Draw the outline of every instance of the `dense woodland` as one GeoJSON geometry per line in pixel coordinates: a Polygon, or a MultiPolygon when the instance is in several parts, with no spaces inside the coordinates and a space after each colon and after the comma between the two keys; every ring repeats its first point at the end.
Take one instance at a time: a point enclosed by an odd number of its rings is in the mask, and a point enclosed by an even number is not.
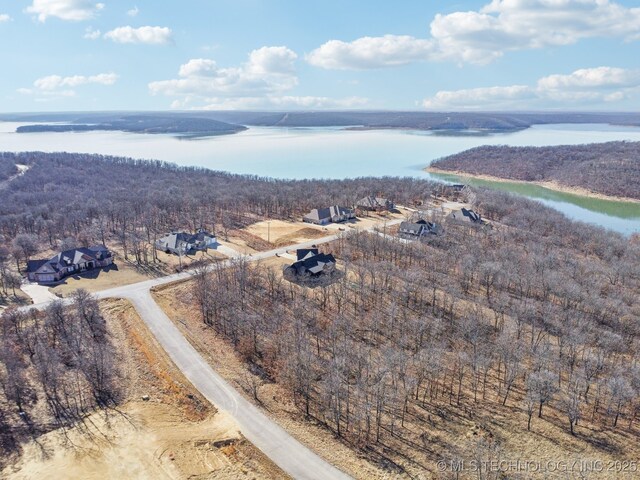
{"type": "Polygon", "coordinates": [[[382,193],[399,203],[419,201],[428,198],[435,184],[411,178],[364,178],[349,180],[316,180],[286,181],[216,172],[202,168],[180,167],[168,163],[82,154],[29,152],[25,153],[0,153],[0,168],[12,171],[17,163],[31,167],[24,174],[5,185],[0,204],[0,295],[6,295],[21,279],[7,266],[13,261],[22,269],[27,260],[46,250],[102,243],[108,245],[117,242],[122,248],[126,259],[142,264],[152,263],[156,260],[155,240],[172,229],[185,228],[194,230],[200,227],[222,234],[264,218],[299,219],[311,209],[335,204],[352,205],[363,196],[382,193]]]}
{"type": "MultiPolygon", "coordinates": [[[[350,444],[387,459],[389,451],[410,453],[401,463],[420,468],[433,459],[468,455],[465,442],[445,444],[423,425],[436,423],[446,429],[452,417],[479,418],[488,412],[514,410],[529,429],[559,417],[568,435],[580,435],[585,422],[600,430],[622,431],[635,441],[639,437],[640,389],[640,240],[568,220],[553,209],[503,193],[480,190],[473,195],[473,208],[496,225],[490,229],[446,225],[445,234],[409,244],[366,232],[346,235],[325,248],[337,257],[345,274],[329,285],[307,289],[284,280],[281,271],[237,259],[229,269],[218,266],[197,273],[191,301],[199,309],[203,322],[231,343],[266,381],[276,381],[288,390],[303,415],[316,419],[350,444]]],[[[218,230],[241,227],[263,218],[297,218],[308,209],[335,203],[351,205],[361,196],[380,193],[402,205],[425,201],[438,187],[423,180],[398,178],[290,181],[235,175],[156,162],[80,154],[32,152],[0,155],[2,168],[21,163],[31,167],[6,185],[0,206],[0,268],[3,289],[12,288],[11,265],[21,265],[40,251],[72,243],[117,242],[132,261],[153,262],[153,238],[175,227],[218,230]]],[[[110,344],[94,300],[79,291],[69,311],[54,303],[41,315],[6,312],[0,322],[0,425],[4,449],[14,449],[22,436],[80,422],[87,411],[117,405],[119,395],[110,344]]]]}
{"type": "MultiPolygon", "coordinates": [[[[263,381],[277,381],[289,390],[302,414],[321,422],[349,443],[384,457],[390,452],[404,452],[400,464],[421,468],[440,458],[465,458],[472,450],[464,437],[445,445],[433,427],[435,422],[447,431],[459,417],[479,420],[490,412],[520,416],[521,425],[533,430],[553,417],[568,436],[592,437],[593,430],[580,431],[583,422],[594,425],[596,431],[617,430],[638,441],[640,404],[640,242],[571,221],[551,209],[501,193],[479,191],[476,208],[498,223],[494,229],[447,226],[446,233],[423,242],[404,243],[368,233],[352,233],[324,247],[341,261],[345,275],[332,285],[313,289],[299,287],[283,279],[276,270],[240,261],[231,268],[198,273],[192,299],[199,307],[203,322],[225,338],[263,375],[263,381]]],[[[483,425],[488,450],[503,441],[483,425]]],[[[609,452],[617,447],[603,439],[600,448],[609,452]]]]}
{"type": "Polygon", "coordinates": [[[640,142],[609,142],[597,144],[537,147],[481,146],[433,162],[432,166],[442,170],[459,171],[474,175],[485,175],[523,181],[552,181],[565,186],[582,188],[605,195],[640,199],[640,189],[637,184],[640,177],[640,142]]]}
{"type": "Polygon", "coordinates": [[[0,160],[0,182],[7,179],[16,174],[18,170],[15,165],[16,162],[10,161],[0,160]]]}
{"type": "Polygon", "coordinates": [[[65,429],[75,426],[87,432],[87,414],[99,409],[110,411],[120,402],[122,391],[117,365],[116,350],[109,337],[104,319],[100,312],[97,301],[83,290],[74,292],[70,306],[64,306],[61,302],[53,303],[42,312],[21,313],[14,310],[6,312],[0,317],[0,468],[10,454],[19,451],[21,443],[53,429],[65,429]]]}

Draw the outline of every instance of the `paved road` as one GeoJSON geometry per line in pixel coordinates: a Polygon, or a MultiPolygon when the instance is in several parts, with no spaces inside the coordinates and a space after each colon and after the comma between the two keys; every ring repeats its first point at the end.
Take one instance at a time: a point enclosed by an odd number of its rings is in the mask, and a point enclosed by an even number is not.
{"type": "Polygon", "coordinates": [[[247,400],[212,369],[209,365],[184,337],[153,299],[148,289],[137,289],[125,296],[130,300],[153,334],[169,355],[175,364],[196,388],[215,406],[230,413],[238,424],[243,435],[283,470],[296,479],[348,479],[347,475],[331,465],[299,442],[247,400]]]}
{"type": "MultiPolygon", "coordinates": [[[[327,462],[294,438],[256,407],[248,401],[219,375],[214,370],[191,345],[153,299],[149,290],[153,287],[189,278],[193,273],[186,271],[180,273],[101,291],[95,295],[99,298],[125,298],[131,301],[139,315],[179,369],[208,400],[217,407],[230,413],[240,427],[242,434],[283,470],[296,479],[326,480],[351,478],[327,462]]],[[[278,255],[285,254],[287,250],[298,248],[308,248],[314,245],[330,242],[339,238],[342,232],[290,246],[254,254],[245,258],[252,261],[256,261],[278,255]]],[[[45,302],[27,308],[44,308],[49,302],[45,302]]],[[[387,227],[399,223],[400,219],[387,222],[387,227]]],[[[227,265],[234,260],[226,260],[227,265]]]]}

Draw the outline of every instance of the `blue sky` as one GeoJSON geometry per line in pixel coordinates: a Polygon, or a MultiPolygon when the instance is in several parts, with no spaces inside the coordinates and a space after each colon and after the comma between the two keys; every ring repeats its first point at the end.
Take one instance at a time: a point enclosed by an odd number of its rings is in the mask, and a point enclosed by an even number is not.
{"type": "Polygon", "coordinates": [[[251,109],[260,110],[385,109],[449,111],[470,110],[640,110],[640,9],[637,2],[601,0],[555,0],[413,1],[379,2],[365,1],[223,0],[195,1],[99,0],[0,0],[0,39],[2,43],[0,85],[3,112],[86,110],[251,109]]]}

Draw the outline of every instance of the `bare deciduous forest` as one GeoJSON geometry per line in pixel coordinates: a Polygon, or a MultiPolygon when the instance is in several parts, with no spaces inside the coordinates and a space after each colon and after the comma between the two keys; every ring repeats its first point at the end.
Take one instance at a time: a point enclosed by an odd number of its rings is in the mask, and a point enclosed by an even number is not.
{"type": "MultiPolygon", "coordinates": [[[[267,382],[276,381],[288,389],[302,415],[320,422],[346,441],[375,457],[392,458],[404,468],[428,469],[437,459],[471,458],[480,440],[482,458],[495,452],[504,441],[485,420],[493,415],[519,418],[521,427],[534,432],[547,422],[557,425],[565,436],[594,444],[601,452],[616,452],[624,458],[625,438],[638,438],[640,430],[637,419],[640,408],[640,307],[637,301],[640,288],[640,243],[606,231],[571,222],[553,210],[500,193],[478,192],[477,208],[499,223],[494,230],[449,227],[445,235],[422,242],[403,243],[368,233],[352,233],[324,247],[340,260],[345,274],[339,281],[321,288],[305,289],[284,280],[277,270],[240,261],[231,268],[199,273],[191,300],[198,305],[203,322],[228,340],[267,382]],[[437,430],[452,428],[459,417],[480,423],[481,434],[470,439],[461,436],[453,443],[444,443],[437,430]]],[[[555,458],[571,453],[559,447],[555,458]]]]}
{"type": "Polygon", "coordinates": [[[488,175],[501,178],[525,181],[554,181],[563,186],[584,188],[594,192],[610,196],[640,199],[640,191],[637,184],[640,173],[640,142],[609,142],[605,143],[572,146],[534,147],[480,146],[433,162],[431,166],[444,170],[464,172],[473,175],[488,175]]]}
{"type": "MultiPolygon", "coordinates": [[[[285,281],[280,270],[238,259],[228,268],[216,263],[195,275],[192,298],[182,299],[197,307],[204,325],[226,339],[258,373],[256,382],[276,382],[286,388],[302,415],[320,422],[350,445],[396,469],[426,469],[435,459],[471,456],[468,440],[448,444],[436,434],[459,417],[479,422],[482,455],[492,455],[504,440],[483,421],[493,414],[518,418],[522,425],[534,432],[545,422],[556,424],[568,435],[607,453],[625,451],[625,439],[638,440],[640,404],[640,242],[637,236],[628,237],[573,221],[540,204],[495,191],[474,191],[472,207],[495,224],[492,229],[445,225],[445,233],[422,241],[406,242],[366,232],[349,233],[323,248],[336,256],[343,274],[329,285],[307,288],[285,281]]],[[[9,174],[16,163],[31,167],[6,185],[0,210],[0,269],[3,292],[16,286],[13,269],[41,251],[65,244],[117,243],[133,262],[154,263],[154,238],[175,227],[220,230],[245,226],[265,218],[296,219],[308,209],[331,204],[353,205],[358,198],[374,193],[406,205],[426,201],[437,188],[434,183],[408,178],[284,181],[236,175],[163,163],[93,155],[36,153],[0,154],[0,164],[9,174]]],[[[42,314],[21,314],[10,310],[2,316],[0,424],[4,451],[15,448],[20,439],[53,428],[81,424],[87,411],[115,406],[119,399],[112,348],[94,299],[78,290],[68,311],[55,302],[42,314]]]]}
{"type": "Polygon", "coordinates": [[[30,166],[25,174],[13,179],[4,188],[0,205],[0,295],[5,294],[19,281],[7,266],[12,258],[21,268],[41,250],[115,242],[121,246],[125,259],[140,264],[150,264],[156,260],[155,240],[170,230],[182,228],[196,230],[200,227],[225,233],[230,229],[243,227],[263,218],[298,219],[310,209],[333,204],[353,205],[360,198],[375,192],[382,192],[399,202],[411,202],[428,198],[435,184],[410,178],[365,178],[349,180],[313,180],[289,181],[230,174],[192,167],[180,167],[160,161],[150,161],[82,154],[29,152],[25,153],[0,153],[1,171],[14,172],[16,163],[30,166]]]}
{"type": "Polygon", "coordinates": [[[108,334],[104,318],[99,309],[97,301],[83,290],[78,290],[73,295],[71,305],[67,308],[60,302],[53,303],[42,312],[23,313],[13,310],[4,313],[0,318],[0,457],[9,458],[9,454],[18,451],[21,443],[53,429],[66,429],[74,426],[86,430],[87,415],[97,409],[112,409],[118,404],[121,395],[115,349],[108,334]]]}

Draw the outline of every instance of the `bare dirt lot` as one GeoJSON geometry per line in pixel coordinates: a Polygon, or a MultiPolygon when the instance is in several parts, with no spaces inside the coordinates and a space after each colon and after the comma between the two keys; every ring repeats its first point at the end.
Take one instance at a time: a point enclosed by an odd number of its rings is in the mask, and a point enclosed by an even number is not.
{"type": "Polygon", "coordinates": [[[102,414],[96,413],[90,416],[92,438],[74,428],[67,432],[53,431],[26,445],[22,456],[0,473],[0,478],[13,479],[121,479],[253,478],[260,479],[288,477],[239,433],[235,422],[225,414],[216,411],[175,368],[155,342],[131,305],[124,301],[109,301],[104,307],[112,334],[121,348],[119,354],[127,389],[127,401],[123,404],[119,413],[102,414]]]}
{"type": "Polygon", "coordinates": [[[287,245],[310,240],[328,235],[327,231],[320,227],[305,223],[299,222],[287,222],[279,220],[272,220],[268,221],[263,221],[252,224],[245,229],[247,232],[273,244],[276,246],[287,245]]]}

